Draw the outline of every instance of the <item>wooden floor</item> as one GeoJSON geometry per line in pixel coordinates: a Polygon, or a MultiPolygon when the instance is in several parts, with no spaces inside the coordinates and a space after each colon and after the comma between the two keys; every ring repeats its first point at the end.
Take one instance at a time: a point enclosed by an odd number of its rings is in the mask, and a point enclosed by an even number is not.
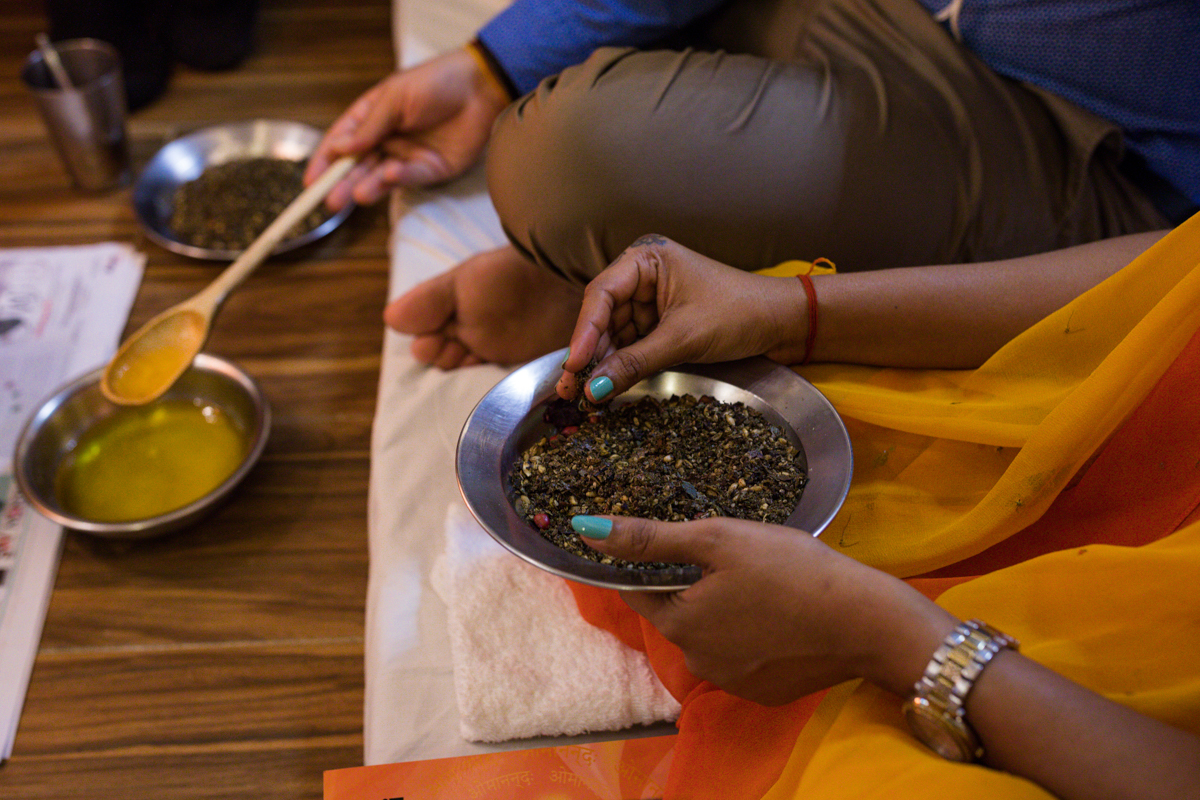
{"type": "MultiPolygon", "coordinates": [[[[294,258],[275,259],[262,267],[226,304],[207,350],[236,360],[260,381],[274,408],[275,423],[265,456],[245,483],[213,517],[179,534],[148,542],[120,543],[69,533],[12,758],[0,768],[0,798],[221,798],[320,798],[323,770],[362,764],[363,634],[367,563],[366,518],[370,428],[374,411],[387,274],[385,213],[374,208],[357,210],[338,232],[294,258]]],[[[136,163],[144,163],[165,140],[204,123],[262,117],[300,120],[324,127],[356,96],[392,68],[389,0],[263,0],[256,53],[235,72],[208,74],[177,70],[167,94],[129,120],[136,163]]],[[[149,256],[129,330],[205,285],[221,267],[170,254],[140,235],[127,189],[99,197],[72,191],[17,74],[43,23],[41,2],[0,0],[0,247],[129,241],[149,256]]]]}

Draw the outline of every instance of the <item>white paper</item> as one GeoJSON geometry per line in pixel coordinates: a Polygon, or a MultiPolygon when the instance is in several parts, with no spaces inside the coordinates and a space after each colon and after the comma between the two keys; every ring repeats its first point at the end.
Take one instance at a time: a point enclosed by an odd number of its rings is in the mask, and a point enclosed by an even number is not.
{"type": "Polygon", "coordinates": [[[126,244],[106,243],[86,246],[0,250],[0,558],[0,761],[10,757],[30,674],[37,649],[61,550],[62,530],[25,503],[12,480],[12,454],[23,427],[40,402],[65,383],[104,364],[115,352],[142,276],[145,258],[126,244]]]}

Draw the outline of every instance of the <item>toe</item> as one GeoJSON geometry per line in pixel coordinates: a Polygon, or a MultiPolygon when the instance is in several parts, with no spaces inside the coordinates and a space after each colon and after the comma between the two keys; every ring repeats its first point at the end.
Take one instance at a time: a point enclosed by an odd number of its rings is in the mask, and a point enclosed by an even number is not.
{"type": "Polygon", "coordinates": [[[463,362],[469,353],[460,341],[454,340],[446,340],[440,352],[432,363],[436,367],[443,370],[452,370],[462,366],[463,362]]]}
{"type": "Polygon", "coordinates": [[[419,336],[432,334],[444,328],[454,316],[455,306],[454,277],[451,272],[439,275],[418,285],[389,303],[384,310],[384,321],[391,328],[401,333],[419,336]]]}
{"type": "Polygon", "coordinates": [[[438,335],[417,336],[411,343],[410,351],[415,359],[422,364],[432,365],[436,362],[446,343],[445,337],[438,335]]]}

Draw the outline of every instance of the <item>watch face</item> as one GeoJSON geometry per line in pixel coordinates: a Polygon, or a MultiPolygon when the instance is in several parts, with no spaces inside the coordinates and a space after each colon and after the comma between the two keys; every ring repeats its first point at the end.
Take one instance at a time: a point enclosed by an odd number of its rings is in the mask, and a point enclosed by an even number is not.
{"type": "Polygon", "coordinates": [[[957,730],[956,720],[951,720],[941,712],[931,708],[918,698],[904,705],[905,716],[915,737],[942,757],[954,761],[966,762],[973,760],[973,751],[966,732],[957,730]]]}

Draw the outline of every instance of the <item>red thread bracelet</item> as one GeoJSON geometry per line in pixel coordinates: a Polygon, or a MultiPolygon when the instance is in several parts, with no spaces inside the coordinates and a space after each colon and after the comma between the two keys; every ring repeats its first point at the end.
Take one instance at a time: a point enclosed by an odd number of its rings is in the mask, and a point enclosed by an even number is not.
{"type": "Polygon", "coordinates": [[[807,300],[808,326],[804,355],[799,364],[807,364],[811,358],[818,322],[818,308],[816,292],[810,276],[806,274],[801,274],[797,276],[801,283],[805,292],[807,300]]]}

